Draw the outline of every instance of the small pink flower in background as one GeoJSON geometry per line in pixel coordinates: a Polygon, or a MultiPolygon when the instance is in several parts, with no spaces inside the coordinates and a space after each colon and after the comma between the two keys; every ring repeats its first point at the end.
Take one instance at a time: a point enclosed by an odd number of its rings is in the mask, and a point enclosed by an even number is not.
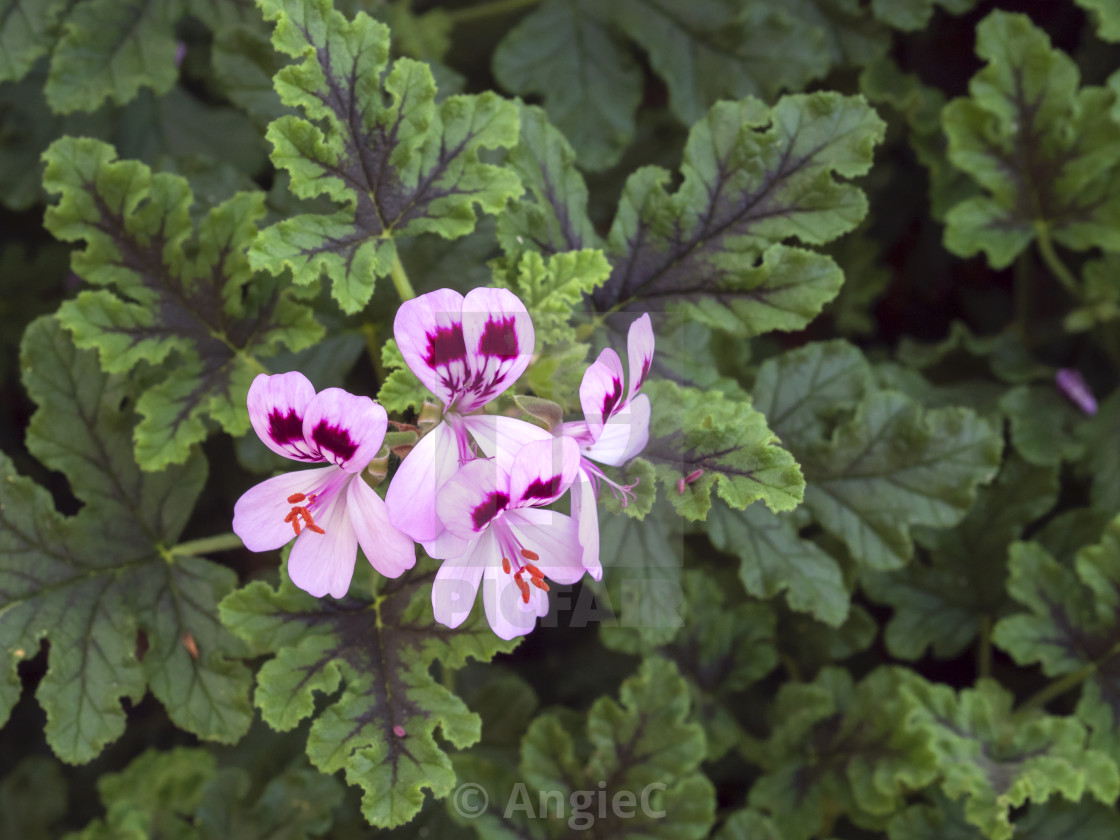
{"type": "Polygon", "coordinates": [[[625,506],[634,485],[622,486],[610,480],[595,462],[619,467],[641,452],[648,441],[651,408],[649,398],[639,392],[648,374],[653,356],[655,340],[649,315],[644,314],[631,324],[628,335],[629,388],[623,398],[624,373],[621,360],[613,349],[604,349],[586,371],[580,387],[580,400],[586,419],[563,424],[557,433],[574,439],[580,446],[581,458],[578,484],[572,489],[572,516],[579,521],[580,538],[585,550],[584,565],[595,580],[601,579],[602,570],[599,558],[599,538],[596,502],[600,484],[607,484],[625,506]]]}
{"type": "MultiPolygon", "coordinates": [[[[474,458],[470,435],[477,431],[493,433],[493,417],[468,416],[505,391],[529,367],[536,336],[527,309],[511,291],[497,288],[478,288],[464,296],[446,289],[422,295],[401,305],[394,322],[394,334],[404,360],[413,373],[444,405],[443,421],[425,435],[402,462],[385,496],[391,520],[396,527],[433,551],[433,542],[447,531],[436,511],[436,494],[461,466],[474,458]]],[[[462,549],[462,543],[452,538],[450,542],[462,549]]]]}
{"type": "Polygon", "coordinates": [[[1074,369],[1059,369],[1054,377],[1059,390],[1084,413],[1088,415],[1095,415],[1098,409],[1098,404],[1088,385],[1078,370],[1074,369]]]}
{"type": "Polygon", "coordinates": [[[505,640],[528,633],[548,610],[548,578],[563,584],[575,583],[584,573],[577,523],[569,516],[541,508],[559,499],[569,488],[579,472],[579,449],[570,438],[547,438],[522,445],[506,471],[495,459],[475,459],[464,466],[440,489],[437,512],[448,531],[464,542],[464,550],[437,558],[444,560],[433,585],[432,600],[436,620],[456,628],[468,615],[482,584],[484,607],[491,629],[505,640]]]}
{"type": "Polygon", "coordinates": [[[292,372],[277,375],[257,375],[248,392],[248,409],[251,422],[260,439],[274,452],[293,460],[330,466],[285,473],[262,482],[244,493],[235,505],[233,529],[249,549],[256,552],[274,550],[296,539],[288,560],[288,574],[295,585],[317,597],[329,594],[339,599],[347,593],[353,575],[358,543],[375,570],[388,577],[397,577],[416,563],[414,542],[391,525],[385,503],[359,475],[381,447],[387,427],[386,411],[367,397],[356,396],[336,387],[318,392],[302,373],[292,372]]]}

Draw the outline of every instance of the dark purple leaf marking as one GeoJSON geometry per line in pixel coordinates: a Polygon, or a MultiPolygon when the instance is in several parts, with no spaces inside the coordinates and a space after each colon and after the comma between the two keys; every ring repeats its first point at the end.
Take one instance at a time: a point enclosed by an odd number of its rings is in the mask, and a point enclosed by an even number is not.
{"type": "Polygon", "coordinates": [[[505,509],[509,501],[508,495],[496,491],[491,493],[486,500],[472,511],[473,526],[476,531],[481,531],[500,511],[505,509]]]}
{"type": "Polygon", "coordinates": [[[327,421],[323,419],[315,428],[312,434],[312,440],[321,450],[326,449],[333,453],[342,461],[348,461],[354,454],[359,446],[352,440],[348,432],[341,427],[329,425],[327,421]]]}

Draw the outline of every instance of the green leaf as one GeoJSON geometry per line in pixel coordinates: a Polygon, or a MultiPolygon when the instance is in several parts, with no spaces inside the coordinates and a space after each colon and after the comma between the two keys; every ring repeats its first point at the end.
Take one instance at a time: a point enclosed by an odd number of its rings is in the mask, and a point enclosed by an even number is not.
{"type": "Polygon", "coordinates": [[[0,650],[8,652],[9,664],[0,682],[0,719],[5,719],[20,694],[16,663],[35,654],[43,637],[51,643],[47,672],[36,693],[47,714],[46,739],[59,757],[71,763],[87,762],[124,731],[122,697],[138,703],[149,687],[177,726],[204,738],[233,743],[250,726],[249,672],[238,660],[244,649],[219,623],[216,603],[235,586],[235,573],[199,557],[176,555],[173,548],[205,480],[206,464],[197,453],[184,465],[156,473],[141,473],[132,460],[130,439],[134,420],[126,407],[130,395],[121,377],[103,375],[94,354],[76,349],[54,319],[39,319],[25,333],[21,358],[26,388],[39,406],[28,431],[28,448],[46,467],[63,472],[84,508],[74,517],[60,516],[43,488],[16,474],[6,456],[0,456],[4,479],[0,484],[0,650]],[[200,656],[192,657],[182,639],[189,633],[200,656]],[[138,632],[147,638],[147,650],[138,655],[138,632]]]}
{"type": "Polygon", "coordinates": [[[1000,406],[1009,420],[1012,443],[1021,456],[1030,463],[1040,466],[1058,466],[1064,461],[1077,459],[1084,449],[1075,436],[1076,427],[1085,422],[1085,417],[1050,383],[1045,386],[1028,387],[1022,386],[1009,390],[1000,401],[1000,406]]]}
{"type": "Polygon", "coordinates": [[[382,347],[381,357],[383,365],[388,373],[378,392],[377,400],[388,412],[401,413],[411,410],[419,412],[425,401],[433,401],[434,397],[407,366],[394,339],[388,339],[382,347]]]}
{"type": "Polygon", "coordinates": [[[977,500],[967,517],[953,530],[917,531],[917,539],[929,550],[926,559],[899,571],[865,573],[860,580],[869,597],[896,610],[885,630],[885,642],[892,656],[912,660],[920,658],[928,646],[936,657],[953,658],[974,640],[983,626],[1009,610],[1005,590],[1008,545],[1022,536],[1024,528],[1052,508],[1058,495],[1058,474],[1056,468],[1034,467],[1015,457],[1006,461],[995,483],[978,491],[977,500]]]}
{"type": "Polygon", "coordinates": [[[1086,678],[1076,714],[1093,730],[1093,743],[1115,756],[1120,748],[1120,548],[1120,520],[1113,520],[1107,527],[1099,544],[1080,549],[1072,566],[1059,564],[1043,547],[1034,542],[1014,544],[1011,551],[1009,594],[1030,610],[1003,619],[996,626],[992,639],[1021,665],[1040,663],[1044,674],[1053,678],[1084,669],[1086,678]]]}
{"type": "Polygon", "coordinates": [[[1013,696],[991,679],[981,679],[975,687],[956,693],[948,686],[913,680],[903,690],[919,703],[910,719],[910,727],[931,736],[943,790],[952,799],[964,798],[964,818],[991,840],[1006,840],[1019,834],[1011,823],[1011,811],[1029,801],[1043,803],[1057,793],[1074,803],[1088,794],[1109,805],[1120,792],[1120,775],[1115,764],[1102,752],[1085,748],[1086,729],[1073,718],[1052,717],[1040,712],[1023,710],[1012,713],[1013,696]]]}
{"type": "Polygon", "coordinates": [[[601,13],[589,0],[547,0],[519,22],[499,43],[493,54],[493,71],[500,84],[516,94],[540,94],[551,121],[572,143],[584,168],[600,171],[616,164],[635,134],[634,117],[642,96],[643,78],[637,62],[615,41],[601,13]]]}
{"type": "Polygon", "coordinates": [[[215,35],[211,58],[216,78],[226,96],[234,103],[247,112],[263,133],[271,121],[295,112],[283,104],[272,82],[272,78],[287,62],[272,47],[270,39],[262,30],[263,26],[245,26],[223,28],[215,35]]]}
{"type": "Polygon", "coordinates": [[[1115,0],[1074,0],[1078,5],[1090,12],[1098,36],[1105,41],[1115,42],[1120,41],[1120,3],[1115,0]]]}
{"type": "Polygon", "coordinates": [[[818,28],[824,33],[825,45],[831,66],[844,65],[861,66],[877,58],[890,49],[891,37],[889,30],[872,15],[867,14],[867,8],[857,0],[795,0],[780,4],[806,27],[818,28]]]}
{"type": "Polygon", "coordinates": [[[715,835],[713,840],[782,840],[782,836],[771,820],[751,809],[743,809],[733,813],[726,821],[715,835]]]}
{"type": "Polygon", "coordinates": [[[658,479],[666,489],[666,494],[680,515],[692,520],[703,519],[711,506],[712,491],[718,486],[719,496],[732,508],[740,510],[761,499],[773,511],[791,510],[801,501],[805,486],[797,462],[779,443],[762,414],[745,401],[730,400],[719,393],[681,387],[668,380],[648,382],[643,388],[653,406],[649,441],[641,457],[655,466],[658,479]],[[699,471],[703,472],[680,492],[678,481],[699,471]]]}
{"type": "Polygon", "coordinates": [[[518,141],[517,106],[490,93],[449,97],[437,106],[435,85],[429,65],[402,57],[388,70],[389,30],[360,11],[351,22],[332,8],[330,0],[261,0],[266,19],[277,21],[272,42],[277,51],[303,61],[280,69],[274,80],[283,104],[301,109],[307,119],[289,116],[273,121],[268,132],[274,165],[290,172],[292,192],[303,198],[324,194],[342,207],[333,213],[304,213],[263,230],[249,253],[253,265],[278,275],[289,267],[297,284],[312,283],[325,273],[331,277],[333,295],[346,313],[362,309],[372,296],[375,278],[387,276],[398,257],[396,240],[430,232],[452,240],[470,233],[476,225],[476,209],[495,214],[522,191],[513,171],[478,161],[482,150],[510,148],[518,141]]]}
{"type": "Polygon", "coordinates": [[[429,671],[434,660],[451,669],[461,667],[469,657],[483,662],[516,646],[518,640],[504,642],[491,632],[479,610],[455,631],[435,622],[431,607],[434,563],[395,580],[386,581],[373,598],[350,596],[340,600],[315,599],[294,587],[284,575],[278,590],[258,581],[229,596],[221,605],[223,622],[261,654],[276,654],[258,672],[255,702],[269,726],[286,731],[312,716],[306,751],[313,765],[328,774],[344,769],[348,781],[363,788],[362,813],[370,823],[381,827],[402,825],[420,812],[426,788],[438,799],[449,794],[457,781],[449,757],[434,736],[438,727],[444,740],[461,750],[479,739],[479,720],[457,697],[433,679],[429,671]],[[317,713],[315,695],[320,693],[333,696],[317,713]]]}
{"type": "MultiPolygon", "coordinates": [[[[1112,840],[1120,830],[1120,816],[1113,807],[1091,800],[1083,799],[1075,804],[1055,797],[1044,803],[1032,803],[1014,823],[1014,837],[1018,840],[1052,840],[1059,838],[1082,840],[1112,840]]],[[[963,807],[959,802],[950,802],[942,795],[936,793],[931,797],[936,804],[912,806],[892,820],[889,828],[891,840],[982,840],[985,836],[980,830],[966,822],[963,807]]]]}
{"type": "Polygon", "coordinates": [[[79,348],[97,348],[106,371],[124,373],[144,362],[160,370],[136,405],[144,419],[135,431],[138,463],[147,470],[186,460],[191,445],[205,438],[207,416],[236,436],[249,428],[244,396],[252,377],[263,369],[258,360],[286,347],[297,351],[315,342],[322,332],[313,315],[278,284],[251,272],[244,251],[265,211],[262,193],[239,193],[208,212],[195,227],[188,214],[194,197],[184,177],[153,172],[136,161],[118,161],[111,146],[91,139],[62,138],[47,151],[46,188],[61,197],[46,213],[45,224],[59,240],[87,242],[85,249],[73,255],[73,270],[89,283],[110,288],[83,292],[60,308],[60,321],[73,332],[79,348]]]}
{"type": "Polygon", "coordinates": [[[666,190],[671,173],[656,167],[639,168],[628,180],[611,229],[607,254],[614,268],[610,280],[592,295],[595,308],[602,313],[623,306],[636,309],[687,304],[686,313],[703,316],[704,322],[746,337],[774,329],[800,329],[838,292],[841,275],[829,258],[780,243],[793,238],[807,245],[821,245],[851,230],[866,214],[866,200],[861,189],[834,179],[862,176],[870,166],[872,149],[882,138],[884,125],[862,98],[818,93],[783,97],[771,110],[755,99],[718,103],[690,132],[681,169],[683,180],[675,194],[666,190]]]}
{"type": "Polygon", "coordinates": [[[714,546],[719,550],[737,555],[740,559],[739,577],[748,593],[759,598],[771,598],[783,592],[791,609],[812,614],[816,619],[834,627],[841,625],[849,614],[849,593],[840,567],[834,558],[814,543],[799,536],[798,519],[796,513],[774,514],[755,504],[740,512],[717,504],[708,514],[708,534],[714,546]]]}
{"type": "MultiPolygon", "coordinates": [[[[917,31],[927,26],[934,12],[935,0],[872,0],[871,6],[874,16],[894,28],[908,32],[917,31]]],[[[954,14],[961,14],[976,4],[977,0],[940,0],[941,4],[954,14]]]]}
{"type": "Polygon", "coordinates": [[[523,253],[514,270],[497,273],[496,283],[512,290],[525,305],[531,315],[536,336],[538,350],[567,338],[575,338],[575,333],[570,321],[581,305],[584,297],[602,284],[610,274],[610,266],[600,250],[581,250],[550,255],[546,260],[540,253],[529,251],[523,253]]]}
{"type": "Polygon", "coordinates": [[[1084,443],[1084,454],[1079,465],[1081,471],[1089,473],[1091,481],[1091,500],[1094,507],[1111,515],[1120,509],[1120,438],[1114,433],[1117,416],[1120,416],[1120,390],[1101,402],[1096,415],[1087,419],[1079,429],[1079,436],[1084,443]]]}
{"type": "Polygon", "coordinates": [[[916,524],[944,528],[960,522],[974,499],[976,486],[991,479],[998,468],[1003,441],[998,429],[968,409],[950,408],[927,410],[902,393],[868,390],[869,366],[858,350],[843,342],[816,343],[771,359],[760,367],[754,390],[755,401],[781,439],[799,461],[806,475],[805,505],[824,528],[844,540],[854,559],[864,567],[886,569],[904,565],[914,550],[908,529],[916,524]],[[854,404],[854,415],[831,430],[827,421],[854,404]]]}
{"type": "Polygon", "coordinates": [[[914,705],[903,697],[901,687],[912,678],[908,672],[884,667],[875,670],[857,685],[844,670],[826,667],[811,684],[788,682],[781,687],[774,704],[772,733],[766,745],[768,770],[750,789],[748,800],[751,807],[769,814],[785,840],[807,840],[823,830],[826,807],[846,814],[849,820],[866,829],[882,829],[891,815],[901,807],[908,792],[925,787],[937,776],[928,736],[903,726],[914,705]]]}
{"type": "Polygon", "coordinates": [[[64,0],[0,0],[0,83],[19,81],[28,73],[36,60],[47,53],[54,44],[57,23],[61,14],[68,4],[64,0]]]}
{"type": "Polygon", "coordinates": [[[772,100],[781,90],[800,90],[827,71],[828,59],[823,31],[807,25],[773,3],[743,5],[727,0],[617,0],[609,5],[609,13],[615,22],[648,53],[651,66],[668,85],[670,110],[687,126],[696,123],[717,100],[738,99],[751,94],[772,100]]]}
{"type": "Polygon", "coordinates": [[[521,743],[521,785],[511,793],[504,815],[507,828],[523,837],[528,823],[547,822],[549,829],[581,831],[594,827],[597,835],[614,838],[663,838],[667,840],[690,840],[706,837],[715,817],[715,790],[698,768],[706,753],[702,727],[688,720],[690,708],[688,687],[672,664],[658,657],[644,660],[637,674],[622,682],[618,702],[608,696],[597,699],[587,714],[586,735],[568,730],[557,713],[545,713],[534,719],[521,743]]]}
{"type": "Polygon", "coordinates": [[[57,761],[47,756],[29,755],[13,766],[0,780],[0,830],[4,837],[20,838],[20,840],[45,840],[58,836],[53,826],[66,815],[68,804],[67,782],[57,761]]]}
{"type": "Polygon", "coordinates": [[[1120,251],[1120,136],[1108,113],[1115,95],[1103,87],[1079,88],[1079,72],[1071,57],[1052,47],[1046,34],[1033,26],[1025,15],[994,11],[977,26],[977,54],[988,63],[970,82],[970,97],[953,100],[942,111],[942,122],[949,139],[949,160],[981,185],[986,195],[958,203],[946,216],[945,246],[958,255],[970,256],[984,250],[992,268],[1006,268],[1043,228],[1056,242],[1079,251],[1097,247],[1120,251]]]}

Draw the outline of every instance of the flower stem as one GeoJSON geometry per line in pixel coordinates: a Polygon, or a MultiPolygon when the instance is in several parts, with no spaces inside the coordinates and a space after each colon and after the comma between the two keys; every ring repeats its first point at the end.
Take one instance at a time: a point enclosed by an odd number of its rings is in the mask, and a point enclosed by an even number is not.
{"type": "Polygon", "coordinates": [[[410,300],[417,297],[410,283],[408,276],[400,259],[399,252],[395,252],[390,271],[393,283],[402,301],[410,300]]]}
{"type": "Polygon", "coordinates": [[[1120,641],[1109,649],[1104,655],[1074,671],[1069,673],[1045,687],[1026,700],[1016,712],[1022,712],[1042,708],[1052,700],[1075,688],[1095,673],[1110,659],[1120,653],[1120,641]]]}
{"type": "Polygon", "coordinates": [[[455,25],[466,21],[501,15],[536,4],[540,0],[491,0],[463,8],[448,10],[448,16],[455,25]]]}
{"type": "Polygon", "coordinates": [[[170,550],[171,555],[194,556],[232,550],[242,547],[243,544],[240,537],[233,533],[227,533],[180,543],[170,550]]]}
{"type": "Polygon", "coordinates": [[[1075,298],[1080,301],[1083,295],[1080,285],[1072,273],[1061,260],[1054,248],[1046,221],[1036,220],[1035,229],[1039,251],[1045,263],[1052,273],[1075,298]]]}

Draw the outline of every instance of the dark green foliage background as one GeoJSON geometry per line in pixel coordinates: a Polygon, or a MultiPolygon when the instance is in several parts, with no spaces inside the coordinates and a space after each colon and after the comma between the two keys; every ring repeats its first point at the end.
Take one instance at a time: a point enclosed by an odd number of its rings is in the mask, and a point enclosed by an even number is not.
{"type": "MultiPolygon", "coordinates": [[[[719,840],[991,840],[1120,837],[1120,48],[1120,3],[1110,0],[281,0],[0,0],[0,838],[710,837],[719,840]],[[650,446],[623,474],[640,480],[634,504],[601,506],[603,581],[554,588],[552,613],[521,643],[501,643],[477,613],[455,633],[433,622],[430,560],[395,582],[359,570],[347,598],[314,600],[286,582],[283,553],[251,555],[226,537],[237,496],[283,465],[250,433],[243,396],[256,373],[301,369],[317,384],[377,396],[395,418],[412,422],[424,398],[390,337],[401,293],[502,284],[522,296],[536,323],[539,354],[520,387],[575,414],[585,362],[647,310],[658,330],[650,446]],[[588,827],[505,807],[511,796],[599,790],[614,793],[658,784],[662,818],[598,813],[588,827]],[[1079,369],[1101,403],[1095,417],[1082,414],[1054,385],[1058,368],[1079,369]],[[462,784],[489,797],[483,812],[463,815],[462,784]]],[[[504,400],[499,410],[545,412],[539,402],[504,400]]]]}

